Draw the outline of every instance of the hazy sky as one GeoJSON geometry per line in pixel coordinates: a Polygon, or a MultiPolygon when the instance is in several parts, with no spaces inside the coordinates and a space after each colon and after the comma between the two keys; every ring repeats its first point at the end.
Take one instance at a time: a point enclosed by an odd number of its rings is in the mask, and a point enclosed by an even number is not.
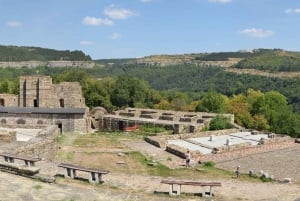
{"type": "Polygon", "coordinates": [[[296,51],[300,51],[300,0],[295,0],[0,0],[0,45],[35,46],[60,50],[82,50],[94,59],[111,58],[126,58],[139,57],[156,54],[173,54],[243,50],[259,48],[279,48],[296,51]]]}

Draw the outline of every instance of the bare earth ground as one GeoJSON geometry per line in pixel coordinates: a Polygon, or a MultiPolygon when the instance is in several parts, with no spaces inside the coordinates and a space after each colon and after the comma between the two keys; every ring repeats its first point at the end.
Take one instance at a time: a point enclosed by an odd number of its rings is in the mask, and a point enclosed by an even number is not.
{"type": "Polygon", "coordinates": [[[233,170],[237,165],[241,165],[241,172],[248,173],[250,169],[257,173],[259,173],[261,170],[275,176],[273,177],[278,180],[282,180],[285,178],[292,178],[293,183],[298,183],[300,186],[300,176],[299,172],[300,164],[300,145],[296,146],[285,149],[268,152],[249,156],[233,160],[220,163],[217,164],[218,167],[229,170],[233,170]]]}
{"type": "MultiPolygon", "coordinates": [[[[212,198],[189,195],[175,196],[168,196],[169,186],[165,184],[160,184],[162,177],[154,176],[150,176],[138,171],[139,167],[130,166],[130,161],[127,161],[126,157],[120,157],[117,153],[124,153],[129,150],[138,150],[147,156],[152,158],[171,167],[177,167],[183,164],[183,160],[172,155],[141,140],[134,141],[126,141],[123,146],[112,149],[97,148],[92,146],[85,150],[78,148],[74,149],[70,157],[75,157],[78,163],[82,162],[89,152],[91,157],[89,164],[91,167],[95,163],[104,164],[103,168],[111,170],[111,172],[103,177],[104,183],[100,185],[94,185],[79,181],[57,178],[57,184],[42,183],[38,181],[6,173],[0,172],[0,200],[7,201],[40,201],[44,200],[55,201],[55,200],[62,201],[80,200],[85,201],[95,200],[100,201],[132,201],[147,200],[151,201],[186,200],[190,201],[199,200],[230,201],[296,201],[300,200],[300,184],[292,182],[291,184],[283,183],[256,183],[241,181],[231,178],[215,179],[222,183],[222,187],[215,187],[213,191],[215,195],[212,198]],[[124,160],[125,165],[115,165],[119,160],[124,160]],[[127,173],[122,173],[122,167],[127,173]],[[173,160],[168,160],[171,156],[173,160]]],[[[232,170],[236,164],[240,164],[243,171],[247,172],[250,167],[259,169],[268,170],[270,174],[279,175],[284,173],[285,177],[297,175],[292,181],[299,181],[299,173],[300,159],[299,154],[300,150],[300,146],[289,149],[251,156],[232,161],[224,162],[216,165],[232,170]],[[279,169],[282,173],[274,171],[279,169]]],[[[197,187],[183,186],[181,191],[189,193],[200,193],[204,189],[197,187]]],[[[43,164],[44,169],[47,173],[60,171],[54,163],[48,164],[43,164]]],[[[74,148],[68,147],[64,148],[71,150],[74,148]]],[[[202,180],[207,180],[204,176],[202,180]]]]}

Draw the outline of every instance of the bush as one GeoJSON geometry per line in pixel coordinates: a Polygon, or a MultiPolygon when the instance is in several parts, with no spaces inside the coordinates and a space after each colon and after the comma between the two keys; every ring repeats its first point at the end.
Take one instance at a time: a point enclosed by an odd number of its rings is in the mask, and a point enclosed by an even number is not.
{"type": "Polygon", "coordinates": [[[213,161],[209,161],[204,163],[204,167],[215,167],[215,163],[213,161]]]}
{"type": "Polygon", "coordinates": [[[230,122],[230,119],[226,117],[221,115],[217,115],[210,123],[209,128],[209,130],[217,130],[230,129],[234,127],[230,122]]]}
{"type": "Polygon", "coordinates": [[[139,129],[141,129],[139,130],[143,132],[156,133],[160,133],[165,131],[167,130],[163,127],[157,125],[153,126],[155,125],[141,125],[139,129]]]}

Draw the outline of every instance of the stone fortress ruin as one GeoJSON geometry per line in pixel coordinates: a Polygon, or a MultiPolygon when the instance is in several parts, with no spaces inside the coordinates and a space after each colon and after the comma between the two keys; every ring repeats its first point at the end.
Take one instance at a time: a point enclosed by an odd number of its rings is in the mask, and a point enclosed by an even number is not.
{"type": "Polygon", "coordinates": [[[64,82],[57,84],[53,84],[50,76],[21,76],[19,79],[19,95],[7,94],[0,94],[0,143],[1,141],[0,151],[11,152],[17,154],[22,154],[50,159],[54,158],[57,150],[57,146],[54,139],[59,133],[68,132],[73,132],[86,133],[90,131],[90,124],[88,120],[88,109],[85,105],[85,100],[82,94],[80,85],[76,82],[64,82]]]}
{"type": "MultiPolygon", "coordinates": [[[[278,138],[275,134],[270,134],[245,131],[243,132],[237,129],[233,131],[201,132],[217,114],[213,113],[193,112],[179,112],[162,110],[131,108],[115,111],[110,114],[102,107],[96,107],[90,110],[86,106],[79,82],[64,82],[53,85],[51,76],[37,76],[21,76],[19,79],[19,95],[7,94],[0,94],[0,136],[1,142],[25,142],[38,141],[39,137],[45,137],[54,136],[60,133],[69,132],[89,133],[94,129],[102,131],[132,131],[138,129],[140,125],[148,125],[164,127],[178,135],[156,136],[147,138],[147,141],[178,155],[183,156],[186,149],[190,149],[195,154],[200,156],[233,151],[243,148],[253,147],[271,142],[276,142],[286,138],[278,138]]],[[[230,119],[230,123],[234,124],[234,115],[230,114],[222,114],[230,119]]],[[[38,152],[44,153],[40,150],[38,151],[30,151],[35,155],[42,156],[38,152]]],[[[41,142],[48,141],[41,138],[41,142]]]]}
{"type": "Polygon", "coordinates": [[[84,133],[88,132],[88,126],[85,119],[87,118],[88,110],[85,105],[85,98],[82,96],[81,87],[78,82],[64,82],[57,84],[52,84],[52,79],[48,76],[21,76],[19,80],[20,87],[19,88],[19,95],[4,94],[0,94],[0,125],[3,126],[15,125],[24,126],[28,126],[57,125],[60,132],[65,132],[76,131],[84,133]]]}
{"type": "MultiPolygon", "coordinates": [[[[215,131],[202,131],[210,124],[208,123],[219,114],[213,113],[191,112],[179,112],[163,110],[132,108],[128,108],[108,113],[103,107],[96,107],[89,110],[85,104],[85,100],[82,94],[80,83],[74,82],[64,82],[53,85],[51,77],[47,76],[21,76],[19,79],[19,95],[7,94],[0,94],[0,153],[7,152],[14,154],[42,158],[48,161],[53,161],[59,147],[58,146],[55,139],[60,133],[75,132],[84,134],[91,133],[93,129],[101,131],[117,131],[128,132],[138,130],[141,125],[147,125],[163,127],[169,130],[169,135],[158,135],[146,137],[146,141],[151,144],[178,156],[184,159],[186,150],[190,150],[194,161],[217,161],[236,158],[247,155],[259,153],[291,146],[295,142],[292,138],[271,133],[262,133],[237,128],[229,130],[215,131]]],[[[230,114],[222,114],[230,119],[230,123],[234,124],[234,115],[230,114]]]]}
{"type": "MultiPolygon", "coordinates": [[[[146,109],[132,108],[126,108],[126,109],[113,112],[113,114],[98,115],[95,119],[95,124],[99,130],[110,131],[129,131],[139,127],[139,126],[144,124],[148,125],[164,127],[169,130],[171,130],[173,134],[186,133],[193,133],[200,132],[204,127],[208,126],[210,121],[218,114],[214,113],[192,112],[169,111],[165,110],[146,109]]],[[[234,116],[231,114],[222,114],[229,118],[231,123],[234,123],[234,116]]]]}

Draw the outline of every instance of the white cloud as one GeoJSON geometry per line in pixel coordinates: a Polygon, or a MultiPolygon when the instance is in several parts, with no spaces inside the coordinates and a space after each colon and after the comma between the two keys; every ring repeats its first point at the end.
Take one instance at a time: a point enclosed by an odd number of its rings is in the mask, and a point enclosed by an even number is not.
{"type": "Polygon", "coordinates": [[[257,38],[263,38],[268,37],[274,35],[274,32],[269,30],[260,29],[254,28],[247,28],[249,29],[245,29],[241,31],[240,32],[240,33],[245,35],[257,38]]]}
{"type": "Polygon", "coordinates": [[[132,16],[136,16],[138,14],[128,9],[121,8],[117,7],[116,6],[112,4],[113,5],[111,5],[106,8],[105,7],[104,14],[107,15],[109,18],[114,19],[126,19],[132,16]]]}
{"type": "Polygon", "coordinates": [[[99,18],[94,17],[86,16],[82,21],[83,24],[95,26],[102,25],[111,26],[115,23],[111,20],[106,18],[105,19],[99,18]]]}
{"type": "Polygon", "coordinates": [[[112,37],[110,38],[115,40],[120,38],[122,36],[120,34],[115,32],[116,33],[114,33],[110,36],[112,37]]]}
{"type": "Polygon", "coordinates": [[[288,14],[293,13],[300,14],[300,8],[294,8],[296,9],[288,8],[290,9],[286,9],[285,12],[286,13],[288,14]]]}
{"type": "Polygon", "coordinates": [[[22,23],[17,21],[9,21],[8,23],[7,21],[7,26],[12,27],[21,27],[22,25],[22,23]]]}
{"type": "Polygon", "coordinates": [[[94,42],[88,41],[80,41],[80,45],[92,45],[93,43],[94,42]]]}
{"type": "Polygon", "coordinates": [[[208,2],[215,3],[229,3],[233,1],[231,0],[208,0],[208,2]]]}

